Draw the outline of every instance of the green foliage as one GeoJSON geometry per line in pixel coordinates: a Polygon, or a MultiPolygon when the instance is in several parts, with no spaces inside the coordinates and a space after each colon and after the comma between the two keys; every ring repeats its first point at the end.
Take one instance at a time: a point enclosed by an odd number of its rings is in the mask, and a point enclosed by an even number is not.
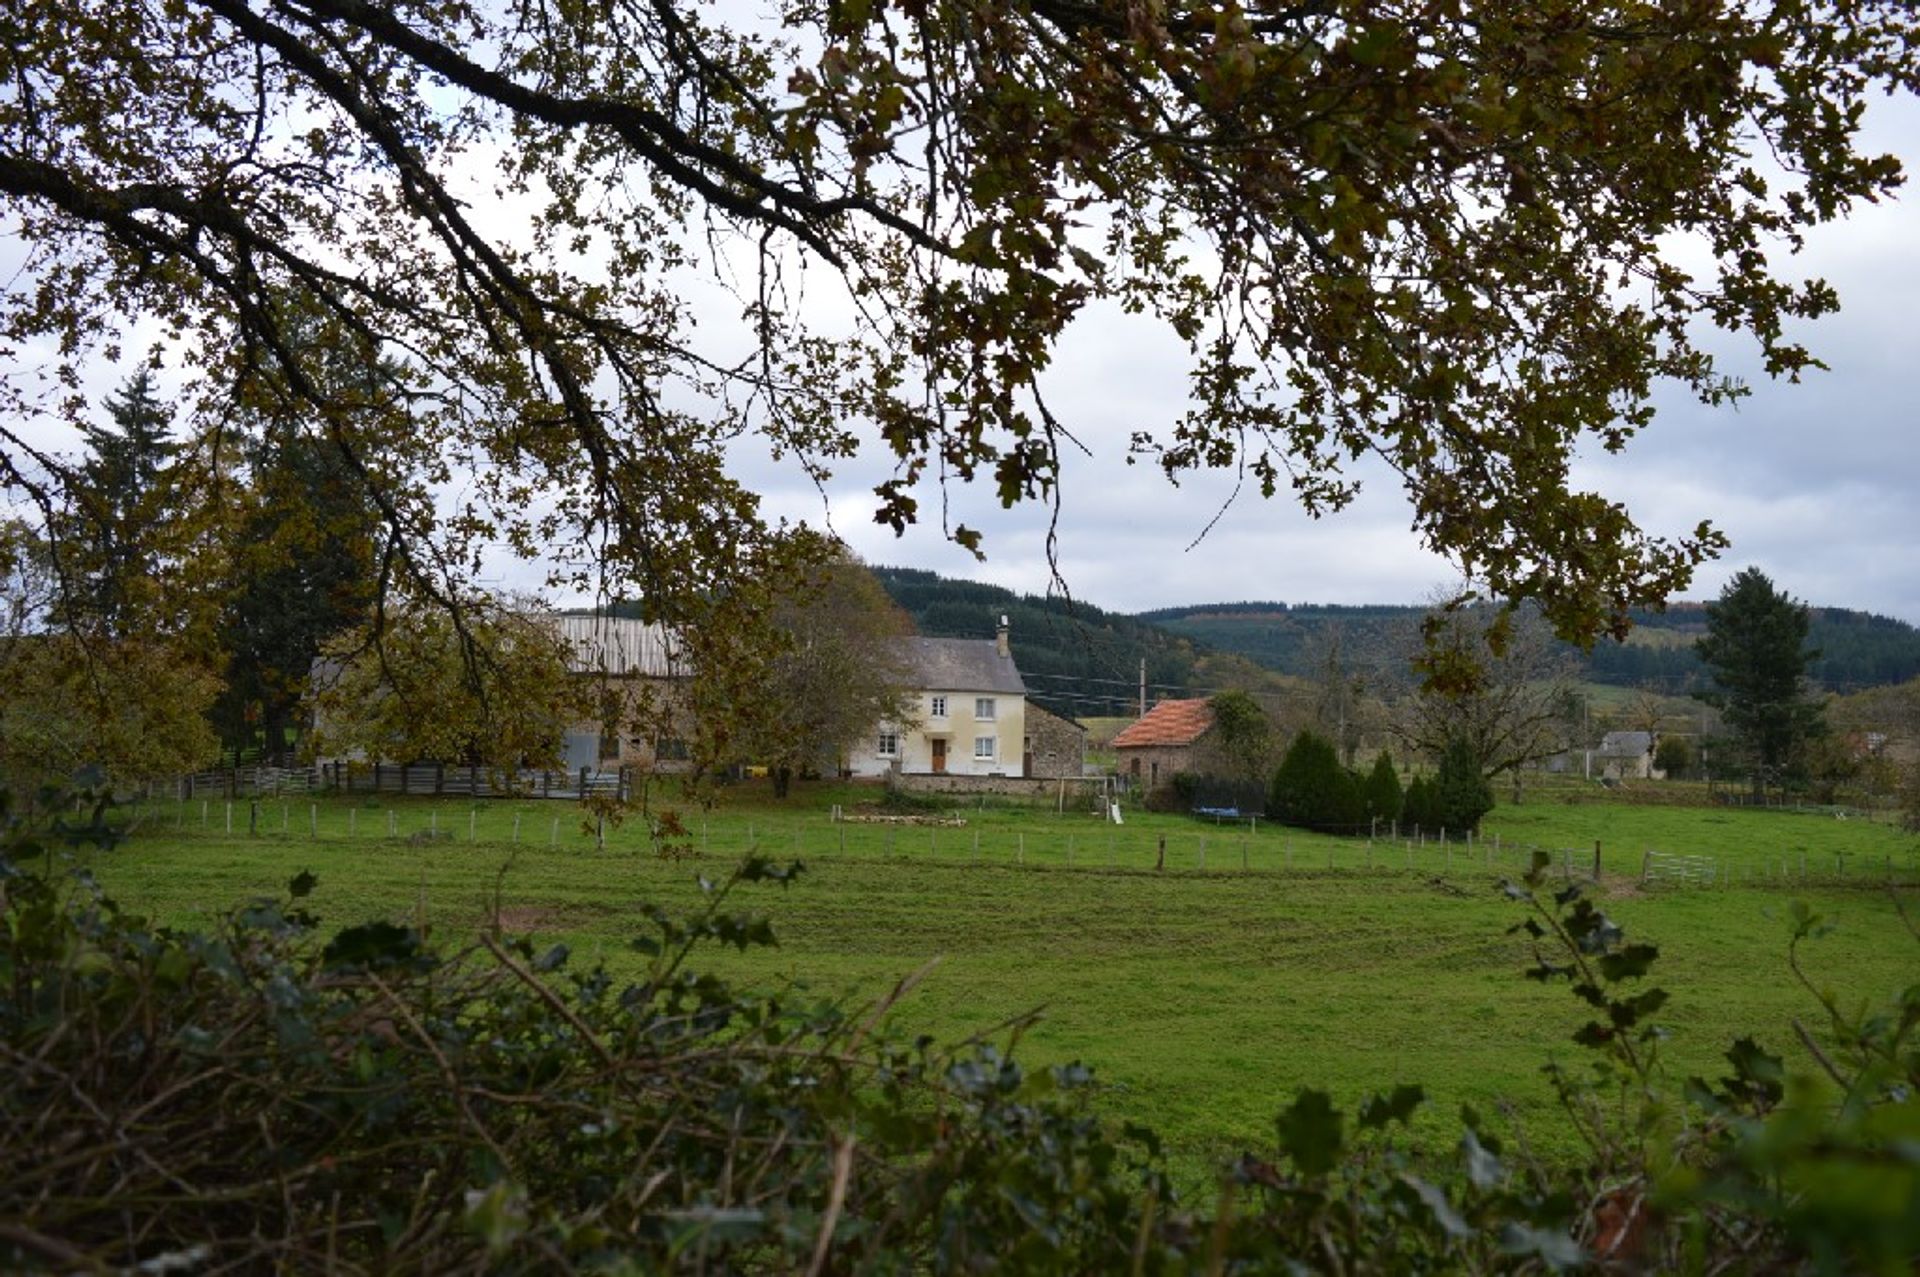
{"type": "Polygon", "coordinates": [[[1207,702],[1213,716],[1215,740],[1231,777],[1238,779],[1250,779],[1264,776],[1270,767],[1274,733],[1270,719],[1258,701],[1244,691],[1231,690],[1214,694],[1207,702]]]}
{"type": "Polygon", "coordinates": [[[1401,826],[1409,830],[1422,830],[1431,833],[1436,832],[1444,826],[1444,814],[1439,802],[1437,786],[1434,778],[1425,774],[1415,776],[1406,786],[1399,818],[1401,826]]]}
{"type": "Polygon", "coordinates": [[[1482,771],[1477,751],[1465,741],[1453,741],[1442,755],[1433,784],[1434,813],[1441,828],[1459,834],[1478,830],[1481,819],[1495,807],[1491,786],[1482,771]]]}
{"type": "Polygon", "coordinates": [[[1271,782],[1266,810],[1269,818],[1294,826],[1321,829],[1349,829],[1364,823],[1363,799],[1354,777],[1340,764],[1333,743],[1311,730],[1304,730],[1295,736],[1271,782]]]}
{"type": "Polygon", "coordinates": [[[159,595],[173,552],[179,549],[175,481],[169,469],[178,447],[170,438],[172,412],[159,399],[149,369],[143,366],[105,402],[109,425],[83,425],[88,454],[68,488],[71,512],[52,526],[65,590],[57,613],[65,625],[82,632],[124,638],[155,622],[166,605],[159,595]]]}
{"type": "Polygon", "coordinates": [[[1693,750],[1686,737],[1677,735],[1667,735],[1660,738],[1654,753],[1653,766],[1671,779],[1683,778],[1693,765],[1693,750]]]}
{"type": "Polygon", "coordinates": [[[1364,810],[1368,817],[1388,821],[1400,819],[1403,808],[1404,796],[1397,770],[1388,752],[1382,749],[1362,786],[1364,810]]]}
{"type": "MultiPolygon", "coordinates": [[[[225,659],[225,685],[214,715],[225,743],[239,751],[263,742],[269,758],[283,753],[290,732],[300,725],[299,704],[315,663],[327,643],[368,621],[380,584],[377,556],[379,515],[352,467],[303,414],[259,414],[246,445],[246,476],[226,503],[228,547],[216,639],[225,659]]],[[[372,352],[349,347],[316,352],[329,393],[341,412],[358,417],[378,412],[394,369],[372,352]]]]}
{"type": "Polygon", "coordinates": [[[310,694],[315,721],[308,747],[318,754],[356,756],[368,761],[409,762],[422,759],[481,766],[505,775],[520,767],[557,767],[567,727],[594,712],[590,689],[568,671],[570,654],[564,639],[531,608],[521,610],[484,598],[464,601],[457,616],[431,607],[411,608],[339,638],[326,648],[327,666],[315,676],[310,694]]]}
{"type": "Polygon", "coordinates": [[[1594,1258],[1660,1270],[1696,1265],[1736,1237],[1742,1263],[1755,1270],[1908,1272],[1920,1258],[1920,1161],[1911,1150],[1920,1125],[1920,984],[1907,987],[1886,1007],[1848,1012],[1803,969],[1801,948],[1829,928],[1802,903],[1793,905],[1787,963],[1828,1021],[1822,1033],[1792,1021],[1796,1034],[1824,1078],[1815,1082],[1749,1036],[1735,1040],[1724,1055],[1731,1072],[1717,1081],[1669,1076],[1661,1051],[1670,1032],[1655,1018],[1668,1002],[1667,990],[1643,984],[1659,953],[1653,945],[1629,942],[1622,929],[1572,884],[1555,893],[1551,909],[1539,899],[1548,886],[1551,856],[1538,852],[1523,885],[1506,884],[1509,897],[1529,903],[1531,915],[1514,927],[1535,945],[1530,979],[1566,983],[1595,1014],[1571,1036],[1588,1054],[1585,1068],[1550,1063],[1549,1074],[1590,1153],[1592,1176],[1607,1188],[1589,1247],[1594,1258]]]}
{"type": "Polygon", "coordinates": [[[220,683],[178,641],[105,639],[89,643],[66,633],[30,635],[11,640],[0,666],[0,782],[27,791],[48,782],[66,782],[82,768],[97,767],[116,785],[130,787],[166,779],[209,763],[217,755],[217,742],[206,717],[220,683]]]}
{"type": "Polygon", "coordinates": [[[1759,569],[1749,568],[1738,574],[1707,609],[1708,633],[1695,645],[1702,660],[1710,667],[1717,690],[1701,694],[1703,699],[1721,709],[1726,723],[1748,758],[1756,792],[1770,782],[1778,783],[1806,741],[1825,732],[1822,707],[1807,694],[1806,669],[1817,654],[1806,647],[1809,616],[1807,607],[1778,590],[1759,569]]]}
{"type": "MultiPolygon", "coordinates": [[[[1549,898],[1545,856],[1506,895],[1524,906],[1533,980],[1567,984],[1582,1009],[1572,1036],[1584,1062],[1548,1070],[1590,1156],[1575,1166],[1541,1162],[1464,1108],[1452,1157],[1416,1158],[1400,1141],[1427,1101],[1422,1087],[1404,1084],[1343,1111],[1322,1088],[1304,1088],[1196,1207],[1175,1194],[1151,1129],[1109,1127],[1088,1109],[1091,1075],[1077,1064],[1032,1072],[990,1045],[946,1050],[890,1037],[880,1025],[906,987],[861,1013],[796,992],[756,998],[693,966],[703,947],[757,950],[774,942],[767,919],[732,907],[738,888],[791,883],[801,868],[750,858],[725,882],[702,880],[692,914],[641,906],[636,979],[573,966],[568,947],[488,932],[458,953],[436,948],[417,927],[381,917],[321,939],[314,874],[297,874],[281,897],[249,901],[208,934],[156,929],[114,907],[85,874],[41,875],[49,838],[8,821],[0,864],[0,1139],[10,1171],[0,1182],[0,1263],[17,1272],[70,1271],[78,1254],[117,1268],[266,1263],[280,1271],[796,1271],[1052,1272],[1278,1270],[1311,1254],[1349,1273],[1560,1271],[1596,1263],[1657,1272],[1734,1260],[1762,1271],[1906,1272],[1920,1251],[1920,1167],[1909,1154],[1920,1110],[1920,989],[1883,1011],[1852,1012],[1818,989],[1801,956],[1826,924],[1796,909],[1788,962],[1828,1019],[1802,1036],[1833,1087],[1809,1087],[1760,1040],[1735,1040],[1724,1079],[1671,1081],[1662,1062],[1664,991],[1647,983],[1658,956],[1571,886],[1549,898]]],[[[65,842],[112,839],[96,805],[87,823],[50,830],[65,842]]]]}

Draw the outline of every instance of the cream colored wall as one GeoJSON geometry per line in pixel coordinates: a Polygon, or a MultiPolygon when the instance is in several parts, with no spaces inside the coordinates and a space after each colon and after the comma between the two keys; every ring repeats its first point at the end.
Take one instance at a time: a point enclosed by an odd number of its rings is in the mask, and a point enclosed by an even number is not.
{"type": "MultiPolygon", "coordinates": [[[[919,722],[901,731],[901,771],[922,774],[933,772],[933,738],[947,738],[946,774],[1023,776],[1026,717],[1025,697],[1015,694],[964,691],[922,692],[917,699],[919,722]],[[974,758],[975,739],[988,734],[996,738],[996,756],[990,760],[974,758]],[[996,702],[993,720],[979,720],[974,713],[977,698],[989,697],[996,702]],[[932,700],[937,694],[947,697],[947,713],[942,719],[932,716],[932,700]]],[[[849,762],[854,775],[877,776],[886,774],[894,760],[876,755],[878,729],[856,749],[849,762]]]]}

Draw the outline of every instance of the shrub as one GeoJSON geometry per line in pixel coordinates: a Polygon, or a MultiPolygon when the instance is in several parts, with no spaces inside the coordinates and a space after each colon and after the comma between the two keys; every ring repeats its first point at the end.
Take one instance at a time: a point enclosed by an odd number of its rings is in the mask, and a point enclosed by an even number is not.
{"type": "MultiPolygon", "coordinates": [[[[795,995],[746,996],[690,965],[699,945],[770,945],[766,922],[725,907],[741,884],[788,884],[800,870],[750,859],[687,920],[646,908],[645,973],[631,984],[570,965],[566,947],[489,933],[455,953],[390,920],[350,927],[321,942],[311,874],[237,910],[211,935],[156,929],[114,907],[85,874],[30,874],[54,842],[13,827],[0,841],[0,1270],[552,1272],[1193,1272],[1293,1270],[1306,1255],[1347,1273],[1709,1270],[1909,1272],[1919,1254],[1920,987],[1887,1009],[1847,1013],[1804,972],[1799,951],[1825,924],[1796,906],[1788,964],[1826,1013],[1824,1026],[1800,1030],[1834,1089],[1787,1084],[1785,1062],[1749,1038],[1733,1043],[1723,1079],[1671,1078],[1661,1058],[1664,991],[1645,982],[1656,957],[1571,886],[1545,901],[1545,855],[1523,882],[1504,884],[1534,950],[1530,979],[1569,983],[1585,1022],[1571,1035],[1593,1067],[1548,1069],[1590,1158],[1573,1168],[1513,1159],[1468,1107],[1454,1161],[1412,1158],[1390,1136],[1424,1105],[1422,1088],[1404,1084],[1342,1113],[1324,1090],[1304,1089],[1276,1118],[1273,1139],[1225,1167],[1213,1219],[1183,1205],[1171,1187],[1151,1130],[1112,1131],[1085,1108],[1090,1075],[1076,1064],[1030,1073],[989,1046],[945,1052],[877,1030],[899,993],[860,1014],[795,995]]],[[[106,837],[97,806],[90,825],[51,831],[65,842],[106,837]]]]}
{"type": "Polygon", "coordinates": [[[1441,828],[1458,833],[1477,831],[1481,820],[1495,806],[1492,788],[1481,770],[1477,756],[1465,742],[1455,741],[1445,750],[1434,782],[1436,814],[1441,828]]]}
{"type": "Polygon", "coordinates": [[[1310,730],[1303,730],[1293,739],[1269,789],[1267,808],[1268,818],[1301,827],[1323,829],[1349,829],[1364,822],[1362,798],[1351,774],[1339,762],[1332,742],[1310,730]]]}
{"type": "Polygon", "coordinates": [[[1401,814],[1404,796],[1396,768],[1388,752],[1382,750],[1362,786],[1365,815],[1387,821],[1397,820],[1401,814]]]}
{"type": "Polygon", "coordinates": [[[1686,738],[1674,735],[1661,737],[1655,750],[1653,766],[1671,779],[1681,779],[1693,765],[1692,750],[1686,738]]]}
{"type": "Polygon", "coordinates": [[[1436,831],[1442,827],[1443,822],[1435,781],[1429,776],[1415,776],[1405,788],[1401,809],[1400,822],[1404,828],[1436,831]]]}

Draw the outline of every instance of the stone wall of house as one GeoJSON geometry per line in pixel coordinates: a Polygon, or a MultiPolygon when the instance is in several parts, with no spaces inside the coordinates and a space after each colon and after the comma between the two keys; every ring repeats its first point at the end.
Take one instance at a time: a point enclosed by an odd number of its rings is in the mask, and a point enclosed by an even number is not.
{"type": "Polygon", "coordinates": [[[1086,729],[1039,706],[1028,703],[1025,731],[1031,763],[1027,775],[1037,778],[1079,778],[1084,772],[1086,729]]]}

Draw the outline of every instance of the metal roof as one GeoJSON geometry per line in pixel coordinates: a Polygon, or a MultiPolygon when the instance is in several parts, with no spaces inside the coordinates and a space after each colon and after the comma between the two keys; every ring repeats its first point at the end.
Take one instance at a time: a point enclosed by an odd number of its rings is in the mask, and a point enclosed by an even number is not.
{"type": "Polygon", "coordinates": [[[667,630],[662,626],[631,619],[586,615],[560,615],[549,619],[570,648],[569,668],[572,672],[626,676],[673,677],[687,673],[667,630]]]}

